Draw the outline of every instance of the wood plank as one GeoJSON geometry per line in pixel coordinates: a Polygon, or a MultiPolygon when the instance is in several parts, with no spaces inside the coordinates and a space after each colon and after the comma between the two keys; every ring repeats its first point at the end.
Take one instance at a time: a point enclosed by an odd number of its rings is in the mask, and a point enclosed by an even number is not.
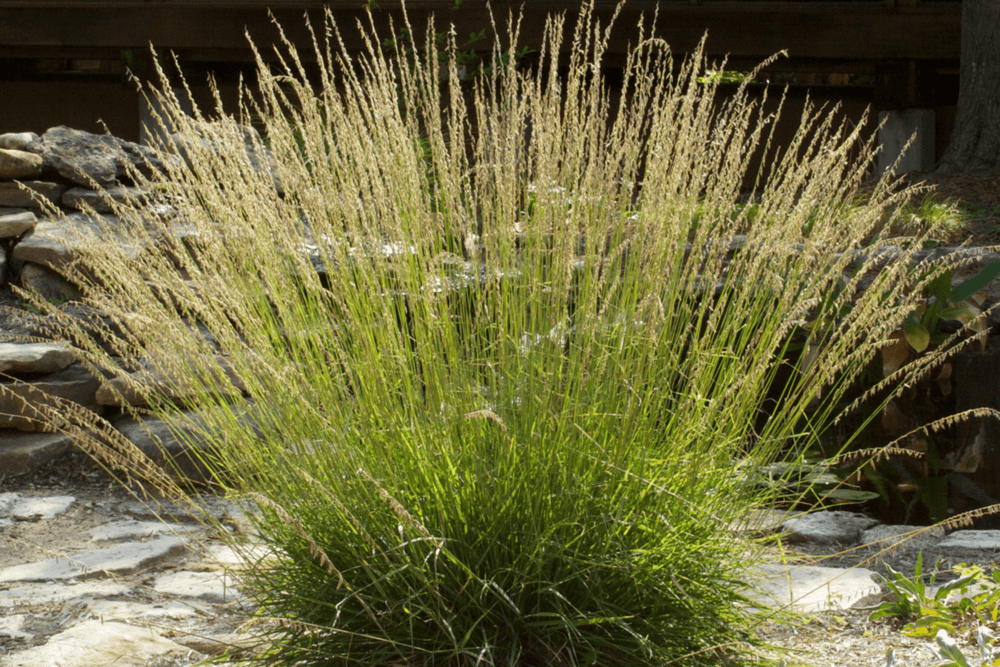
{"type": "MultiPolygon", "coordinates": [[[[960,47],[960,4],[942,4],[948,11],[927,11],[927,2],[911,11],[888,8],[881,2],[785,3],[799,5],[837,5],[841,11],[759,11],[759,6],[779,3],[753,3],[753,11],[718,11],[722,7],[742,7],[744,3],[704,1],[700,4],[663,5],[659,14],[658,33],[678,52],[690,51],[707,28],[709,53],[762,58],[786,48],[793,58],[958,60],[960,47]]],[[[264,9],[193,6],[185,10],[145,4],[141,7],[80,9],[37,6],[45,0],[34,0],[34,8],[11,8],[9,0],[0,3],[0,43],[6,50],[35,47],[98,49],[146,49],[151,42],[160,49],[246,50],[246,31],[262,44],[276,40],[277,32],[264,9]]],[[[440,30],[453,22],[460,37],[490,25],[486,7],[470,5],[457,12],[438,13],[440,30]]],[[[548,9],[567,2],[539,0],[523,12],[522,44],[538,47],[548,9]]],[[[613,33],[611,51],[621,51],[637,40],[635,25],[643,0],[637,0],[619,19],[620,29],[613,33]]],[[[274,13],[293,42],[309,44],[300,9],[274,9],[274,13]]],[[[367,11],[360,9],[334,12],[350,49],[364,47],[354,28],[355,20],[367,21],[367,11]]],[[[413,9],[408,12],[415,28],[425,26],[427,10],[413,9]]],[[[315,25],[321,25],[322,9],[309,10],[315,25]]],[[[379,11],[375,15],[382,24],[393,12],[379,11]]],[[[611,13],[603,10],[595,13],[606,23],[611,13]]],[[[497,6],[497,15],[506,15],[505,7],[497,6]]]]}

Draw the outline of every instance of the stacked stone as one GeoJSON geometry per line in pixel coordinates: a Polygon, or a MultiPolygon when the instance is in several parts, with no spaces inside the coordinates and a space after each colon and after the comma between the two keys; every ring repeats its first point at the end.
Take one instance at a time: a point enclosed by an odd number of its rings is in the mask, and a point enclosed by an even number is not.
{"type": "MultiPolygon", "coordinates": [[[[61,126],[50,129],[41,136],[33,133],[11,133],[0,135],[0,287],[7,296],[12,284],[32,291],[53,302],[70,301],[78,293],[59,273],[74,258],[73,226],[86,226],[96,230],[114,228],[119,221],[112,213],[112,202],[139,199],[144,194],[128,180],[129,166],[147,174],[163,167],[152,150],[114,137],[89,133],[61,126]]],[[[154,420],[138,422],[117,412],[123,400],[134,401],[119,381],[108,382],[84,369],[69,346],[59,342],[23,342],[23,337],[39,333],[21,324],[8,310],[0,320],[0,477],[30,472],[73,447],[72,438],[52,431],[49,426],[34,417],[32,407],[58,399],[70,401],[97,414],[109,417],[116,428],[151,454],[162,460],[165,448],[176,453],[181,446],[169,437],[166,426],[154,420]]],[[[198,477],[193,465],[187,461],[191,476],[198,477]]]]}
{"type": "MultiPolygon", "coordinates": [[[[113,202],[144,202],[144,194],[128,177],[134,168],[147,176],[164,169],[163,162],[154,151],[116,137],[89,133],[61,126],[52,128],[40,136],[33,133],[0,134],[0,304],[11,301],[9,287],[17,285],[53,302],[71,301],[78,294],[60,274],[76,255],[74,227],[91,229],[104,235],[121,223],[113,214],[113,202]]],[[[25,338],[40,335],[37,329],[21,326],[0,308],[0,477],[30,472],[74,446],[70,437],[47,431],[49,427],[33,416],[31,407],[58,398],[105,416],[121,433],[157,458],[168,456],[179,461],[185,475],[199,478],[199,467],[185,456],[165,425],[154,420],[137,421],[122,414],[122,408],[139,400],[121,381],[94,377],[78,361],[72,349],[60,342],[25,342],[25,338]]],[[[983,248],[938,248],[921,252],[914,261],[932,262],[946,258],[961,265],[954,275],[957,282],[1000,259],[1000,255],[983,248]]],[[[963,361],[960,354],[953,364],[956,386],[983,387],[976,373],[1000,367],[1000,346],[991,346],[986,356],[963,361]]],[[[261,149],[260,137],[250,127],[241,129],[251,167],[270,176],[279,195],[284,191],[273,155],[261,149]]],[[[197,138],[170,136],[181,161],[199,143],[214,150],[213,129],[209,124],[197,138]]],[[[1000,402],[991,381],[991,391],[959,399],[958,411],[1000,402]]],[[[90,321],[103,318],[101,313],[89,312],[77,304],[66,303],[62,310],[90,321]]],[[[875,249],[879,257],[889,262],[900,256],[900,249],[889,246],[875,249]]],[[[986,306],[1000,302],[1000,280],[990,284],[986,306]]],[[[170,211],[148,204],[150,215],[170,217],[170,211]]],[[[731,239],[731,250],[743,248],[746,238],[731,239]]],[[[317,271],[326,271],[320,261],[317,271]]]]}

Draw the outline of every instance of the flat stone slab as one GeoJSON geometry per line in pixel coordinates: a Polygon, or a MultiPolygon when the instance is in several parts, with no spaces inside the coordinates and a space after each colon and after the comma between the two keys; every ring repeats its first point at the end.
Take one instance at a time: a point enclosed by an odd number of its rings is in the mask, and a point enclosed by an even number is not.
{"type": "Polygon", "coordinates": [[[135,627],[124,623],[89,620],[54,636],[45,644],[7,657],[3,663],[4,667],[137,667],[150,665],[155,658],[177,652],[188,653],[189,649],[159,636],[149,628],[135,627]]]}
{"type": "Polygon", "coordinates": [[[28,497],[15,500],[10,510],[11,517],[16,521],[38,521],[44,519],[51,519],[67,511],[76,500],[74,496],[53,496],[49,497],[28,497]]]}
{"type": "Polygon", "coordinates": [[[54,602],[62,602],[84,598],[93,598],[114,597],[128,594],[131,589],[127,586],[116,583],[95,581],[70,584],[53,585],[48,583],[38,584],[31,584],[13,587],[0,591],[0,608],[17,606],[24,604],[40,604],[54,602]]]}
{"type": "Polygon", "coordinates": [[[971,551],[1000,551],[1000,530],[960,530],[952,533],[938,544],[937,548],[944,553],[951,553],[971,551]]]}
{"type": "MultiPolygon", "coordinates": [[[[19,431],[14,429],[0,430],[0,469],[7,474],[15,475],[33,472],[45,464],[69,450],[73,445],[73,437],[60,433],[40,433],[19,431]]],[[[0,517],[0,525],[3,525],[4,518],[0,517]]]]}
{"type": "Polygon", "coordinates": [[[138,570],[150,567],[168,558],[182,554],[186,551],[185,541],[176,537],[163,537],[146,543],[132,542],[123,543],[110,548],[83,552],[69,558],[63,557],[8,568],[0,573],[0,582],[80,579],[104,576],[107,573],[132,574],[138,570]]]}
{"type": "Polygon", "coordinates": [[[107,541],[136,540],[149,537],[175,533],[183,529],[181,525],[149,521],[124,520],[103,525],[90,530],[92,541],[98,542],[107,541]]]}
{"type": "Polygon", "coordinates": [[[181,571],[158,578],[155,583],[154,590],[160,593],[177,597],[186,597],[198,599],[206,602],[221,603],[234,601],[243,598],[232,577],[221,573],[211,572],[199,572],[181,571]]]}
{"type": "Polygon", "coordinates": [[[882,593],[881,586],[873,579],[875,572],[862,568],[845,569],[814,566],[784,566],[777,564],[766,564],[759,567],[762,576],[759,582],[763,595],[757,598],[769,605],[781,607],[791,607],[796,610],[806,612],[844,609],[873,603],[882,593]]]}
{"type": "Polygon", "coordinates": [[[67,367],[76,361],[76,357],[72,349],[67,345],[59,343],[0,343],[0,373],[54,373],[67,367]]]}
{"type": "Polygon", "coordinates": [[[10,525],[16,521],[36,521],[53,518],[66,511],[76,499],[71,496],[34,497],[23,498],[15,493],[2,493],[0,497],[0,527],[10,525]]]}
{"type": "Polygon", "coordinates": [[[263,544],[255,544],[251,546],[243,546],[235,550],[230,546],[224,545],[217,545],[209,548],[207,554],[209,561],[226,570],[244,570],[258,565],[268,559],[276,558],[275,549],[263,544]]]}
{"type": "Polygon", "coordinates": [[[937,547],[939,543],[945,536],[944,530],[940,527],[921,527],[894,525],[879,525],[863,531],[860,542],[868,546],[882,549],[914,551],[926,551],[937,547]]]}
{"type": "Polygon", "coordinates": [[[88,603],[88,609],[91,614],[106,621],[134,621],[144,618],[161,620],[166,619],[175,620],[190,619],[200,615],[204,612],[200,606],[195,606],[189,603],[174,600],[155,604],[139,604],[133,601],[105,600],[97,600],[88,603]]]}
{"type": "Polygon", "coordinates": [[[788,542],[809,542],[821,544],[833,544],[852,545],[858,543],[864,530],[878,524],[877,520],[857,513],[838,511],[819,511],[785,521],[782,525],[783,530],[788,531],[787,538],[788,542]]]}
{"type": "Polygon", "coordinates": [[[32,634],[21,631],[24,623],[27,618],[27,614],[17,614],[11,615],[0,616],[0,637],[7,637],[15,639],[22,639],[29,640],[33,638],[32,634]]]}
{"type": "Polygon", "coordinates": [[[6,238],[17,237],[32,229],[36,225],[37,219],[34,213],[29,211],[11,214],[0,214],[0,238],[6,238]]]}

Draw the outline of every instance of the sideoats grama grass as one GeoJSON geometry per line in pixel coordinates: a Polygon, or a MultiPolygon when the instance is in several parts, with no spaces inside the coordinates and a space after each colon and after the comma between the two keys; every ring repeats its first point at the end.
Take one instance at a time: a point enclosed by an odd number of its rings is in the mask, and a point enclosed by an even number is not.
{"type": "MultiPolygon", "coordinates": [[[[252,563],[244,584],[271,623],[253,660],[267,665],[734,665],[752,662],[757,615],[746,598],[749,569],[762,552],[742,531],[751,510],[773,502],[773,491],[750,483],[754,467],[803,451],[833,418],[838,399],[911,307],[914,279],[905,262],[865,266],[835,293],[853,250],[875,237],[901,197],[884,181],[864,205],[852,205],[871,164],[872,145],[825,114],[806,112],[794,142],[759,180],[760,204],[738,207],[747,156],[768,144],[774,121],[744,89],[720,103],[699,51],[682,64],[647,30],[628,56],[621,99],[613,105],[599,67],[611,26],[599,25],[586,5],[567,32],[563,15],[548,19],[537,69],[518,71],[512,49],[495,43],[492,75],[462,83],[450,39],[443,68],[429,28],[424,49],[383,51],[374,28],[359,26],[370,47],[360,55],[345,51],[332,15],[315,41],[319,75],[312,80],[289,42],[277,70],[258,57],[258,90],[245,94],[238,117],[259,119],[268,150],[219,105],[215,119],[185,115],[168,85],[160,92],[164,125],[178,131],[188,160],[166,160],[165,174],[135,175],[151,196],[145,205],[116,204],[118,219],[69,271],[85,298],[112,325],[96,332],[36,299],[88,364],[126,380],[126,390],[178,428],[178,436],[211,443],[202,455],[220,490],[243,502],[272,559],[252,563]],[[760,429],[752,425],[797,325],[843,311],[784,387],[778,407],[760,429]]],[[[100,419],[65,405],[45,414],[95,455],[171,494],[184,493],[100,419]]]]}

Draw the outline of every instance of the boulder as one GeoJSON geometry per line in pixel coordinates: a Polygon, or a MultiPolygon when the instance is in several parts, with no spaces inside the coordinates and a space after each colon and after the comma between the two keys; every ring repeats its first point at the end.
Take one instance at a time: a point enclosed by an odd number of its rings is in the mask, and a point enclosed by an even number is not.
{"type": "MultiPolygon", "coordinates": [[[[160,395],[182,403],[186,400],[196,397],[199,393],[199,387],[189,384],[186,379],[167,377],[152,368],[144,368],[132,374],[129,378],[117,377],[109,381],[97,391],[96,400],[102,405],[122,407],[126,404],[137,406],[145,406],[145,396],[136,389],[136,385],[151,387],[160,395]]],[[[229,391],[234,394],[241,394],[245,392],[245,387],[226,357],[219,355],[206,356],[199,363],[216,363],[224,374],[229,386],[220,386],[219,391],[229,391]]]]}
{"type": "Polygon", "coordinates": [[[13,257],[28,262],[33,262],[57,271],[75,259],[78,249],[90,243],[87,239],[100,234],[102,229],[116,224],[119,220],[112,216],[101,215],[93,216],[83,213],[72,213],[59,220],[41,220],[14,248],[13,257]]]}
{"type": "Polygon", "coordinates": [[[873,604],[882,594],[881,586],[874,580],[874,571],[859,567],[848,569],[813,566],[787,566],[775,564],[764,564],[759,567],[760,575],[758,582],[760,592],[751,596],[770,606],[787,607],[803,612],[845,609],[873,604]]]}
{"type": "Polygon", "coordinates": [[[26,431],[47,431],[53,428],[44,421],[39,419],[35,409],[42,406],[57,407],[64,401],[68,401],[99,414],[105,409],[95,401],[95,395],[101,381],[79,364],[75,364],[67,368],[31,382],[0,382],[0,428],[14,428],[26,431]]]}
{"type": "Polygon", "coordinates": [[[27,262],[21,268],[18,279],[21,287],[25,289],[36,293],[48,301],[58,304],[78,297],[80,293],[78,289],[55,272],[40,265],[27,262]]]}
{"type": "Polygon", "coordinates": [[[151,148],[115,137],[118,146],[124,154],[128,162],[142,174],[148,177],[155,172],[164,172],[168,166],[175,168],[181,167],[182,160],[176,156],[161,154],[151,148]]]}
{"type": "Polygon", "coordinates": [[[61,557],[19,565],[0,571],[0,582],[18,582],[99,578],[115,574],[130,574],[153,566],[171,558],[183,555],[187,548],[183,539],[169,535],[146,542],[124,542],[108,548],[74,553],[71,558],[61,557]]]}
{"type": "Polygon", "coordinates": [[[0,214],[0,239],[18,237],[32,229],[36,224],[37,218],[33,212],[28,211],[18,212],[19,213],[0,214]]]}
{"type": "Polygon", "coordinates": [[[16,475],[34,472],[47,463],[70,450],[73,446],[73,439],[69,436],[59,433],[32,433],[10,429],[0,430],[0,468],[5,474],[16,475]]]}
{"type": "Polygon", "coordinates": [[[112,202],[123,203],[140,199],[144,192],[138,188],[115,185],[100,191],[79,187],[71,188],[63,194],[62,201],[64,206],[82,211],[85,205],[99,213],[109,213],[113,211],[112,202]]]}
{"type": "Polygon", "coordinates": [[[146,627],[138,627],[119,622],[105,622],[100,619],[86,621],[54,636],[45,644],[21,652],[11,657],[4,663],[4,667],[37,667],[44,666],[75,667],[140,667],[153,664],[168,664],[159,660],[175,653],[179,659],[184,654],[190,653],[190,649],[162,637],[146,627]]]}
{"type": "Polygon", "coordinates": [[[61,514],[65,513],[76,502],[76,498],[72,496],[51,496],[47,497],[26,497],[15,500],[10,509],[10,517],[16,521],[25,522],[33,522],[52,519],[61,514]]]}
{"type": "Polygon", "coordinates": [[[121,173],[121,166],[127,158],[114,137],[95,134],[62,126],[57,126],[46,131],[39,140],[29,145],[29,149],[39,150],[46,166],[55,170],[63,177],[72,182],[89,187],[95,183],[104,186],[109,186],[115,183],[121,173]]]}
{"type": "Polygon", "coordinates": [[[36,197],[47,200],[53,205],[57,204],[67,188],[63,185],[45,181],[20,181],[16,182],[0,182],[0,207],[7,207],[40,209],[41,205],[36,199],[36,197]]]}
{"type": "Polygon", "coordinates": [[[197,572],[181,571],[159,577],[154,584],[154,591],[174,597],[184,597],[197,599],[213,603],[228,603],[240,599],[239,591],[232,577],[223,573],[213,572],[197,572]]]}
{"type": "Polygon", "coordinates": [[[935,547],[944,537],[944,530],[940,527],[921,527],[894,525],[877,525],[871,528],[864,530],[861,536],[861,543],[879,549],[887,549],[891,552],[896,550],[911,551],[926,551],[935,547]]]}
{"type": "Polygon", "coordinates": [[[23,132],[19,133],[8,133],[0,134],[0,148],[18,150],[23,150],[29,145],[38,140],[39,136],[33,132],[23,132]]]}
{"type": "Polygon", "coordinates": [[[937,545],[938,549],[944,553],[968,556],[968,552],[978,552],[973,555],[979,559],[987,558],[995,559],[1000,552],[1000,530],[960,530],[952,533],[937,545]]]}
{"type": "Polygon", "coordinates": [[[39,374],[54,373],[68,367],[76,361],[76,356],[72,348],[63,343],[0,343],[0,373],[11,374],[39,374]]]}
{"type": "MultiPolygon", "coordinates": [[[[263,173],[270,177],[275,188],[279,194],[284,194],[284,189],[279,176],[277,163],[272,153],[263,144],[258,133],[252,126],[240,126],[241,137],[246,153],[247,158],[252,168],[259,174],[263,173]]],[[[219,144],[224,141],[224,134],[228,128],[210,123],[205,123],[201,129],[202,139],[193,139],[188,136],[176,133],[171,135],[167,144],[172,147],[181,159],[190,166],[194,155],[199,148],[198,144],[200,140],[201,148],[217,152],[219,144]]]]}
{"type": "Polygon", "coordinates": [[[784,521],[782,528],[788,532],[787,539],[791,543],[806,542],[828,544],[853,545],[858,543],[864,530],[878,524],[877,520],[860,514],[842,511],[819,511],[784,521]]]}
{"type": "Polygon", "coordinates": [[[4,180],[25,179],[35,179],[41,176],[43,169],[43,160],[38,154],[17,150],[0,148],[0,179],[4,180]]]}
{"type": "MultiPolygon", "coordinates": [[[[178,421],[170,423],[154,418],[137,419],[132,417],[124,417],[115,421],[113,425],[118,432],[134,444],[159,467],[177,479],[196,484],[211,483],[212,477],[202,460],[207,452],[192,451],[192,444],[201,441],[193,432],[178,421]]],[[[184,413],[185,417],[198,419],[191,413],[184,413]]]]}

